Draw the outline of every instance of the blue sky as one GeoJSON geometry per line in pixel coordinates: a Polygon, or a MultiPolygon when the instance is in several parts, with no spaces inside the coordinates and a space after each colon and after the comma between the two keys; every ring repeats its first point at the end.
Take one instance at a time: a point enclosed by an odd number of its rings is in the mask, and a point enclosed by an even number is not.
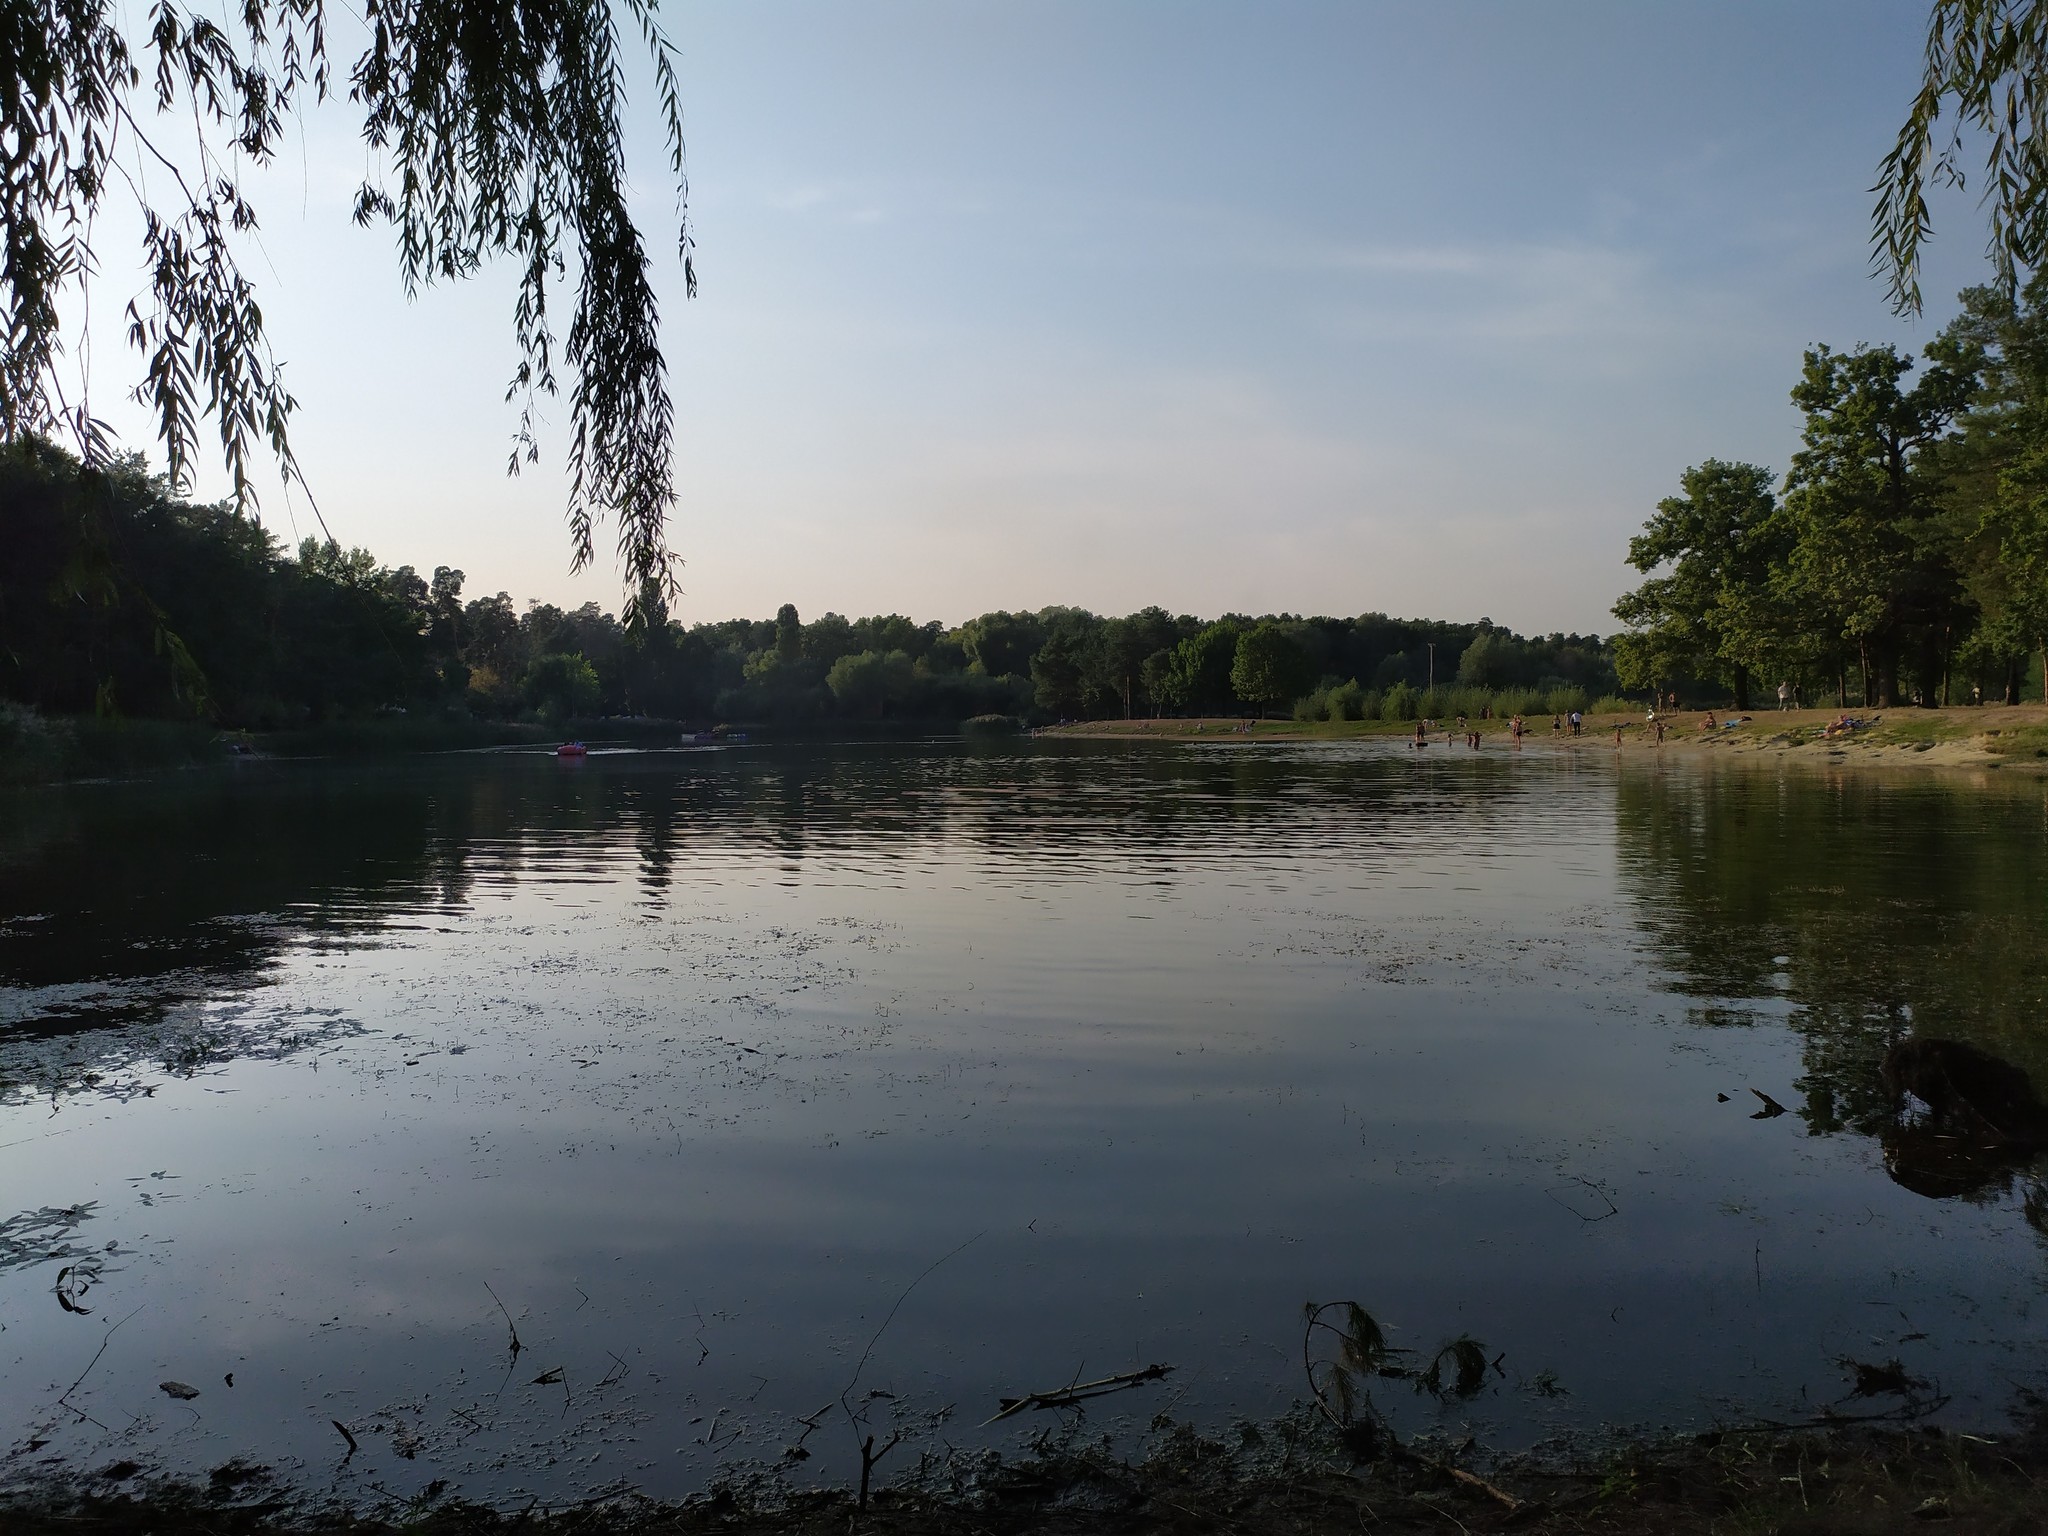
{"type": "MultiPolygon", "coordinates": [[[[987,608],[1043,605],[1489,617],[1523,630],[1611,630],[1627,539],[1687,465],[1713,455],[1785,467],[1799,427],[1786,397],[1807,344],[1927,340],[1984,267],[1973,199],[1942,201],[1923,322],[1896,320],[1866,270],[1870,184],[1915,83],[1926,3],[1478,3],[688,3],[663,12],[681,53],[701,297],[689,304],[665,264],[666,339],[678,404],[682,618],[894,611],[957,622],[987,608]]],[[[507,481],[510,277],[502,271],[406,302],[385,232],[354,229],[346,215],[364,155],[345,102],[323,110],[261,186],[266,316],[303,408],[298,449],[330,528],[393,563],[461,565],[470,591],[617,606],[616,569],[567,576],[559,431],[538,467],[507,481]]],[[[95,305],[100,408],[142,441],[147,424],[108,405],[118,307],[137,280],[122,251],[107,251],[95,305]]],[[[631,123],[646,225],[668,220],[658,121],[637,103],[631,123]]],[[[312,529],[305,507],[269,493],[264,518],[286,536],[312,529]]]]}

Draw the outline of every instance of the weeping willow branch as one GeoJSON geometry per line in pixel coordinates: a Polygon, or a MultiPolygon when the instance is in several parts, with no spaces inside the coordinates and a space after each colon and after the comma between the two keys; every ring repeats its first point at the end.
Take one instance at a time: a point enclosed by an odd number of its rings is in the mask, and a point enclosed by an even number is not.
{"type": "MultiPolygon", "coordinates": [[[[672,595],[673,418],[649,258],[627,205],[622,24],[653,70],[676,193],[675,251],[694,294],[680,101],[672,48],[647,0],[368,0],[367,43],[346,76],[376,167],[355,197],[355,220],[392,227],[405,291],[469,276],[494,257],[512,258],[520,272],[512,320],[517,357],[507,396],[520,405],[511,468],[535,461],[537,403],[569,384],[568,518],[574,569],[593,562],[597,527],[614,518],[630,626],[644,622],[645,594],[672,595]],[[566,332],[557,338],[550,300],[561,285],[574,287],[566,332]]],[[[242,174],[269,162],[300,112],[329,98],[333,84],[323,0],[241,0],[223,22],[156,0],[131,38],[110,0],[0,0],[0,439],[69,438],[89,465],[110,458],[113,438],[80,388],[71,399],[64,378],[66,295],[86,300],[97,273],[93,220],[110,194],[139,210],[147,285],[128,305],[128,338],[142,365],[132,396],[152,413],[175,489],[187,489],[210,421],[241,512],[253,513],[255,463],[266,451],[287,483],[304,483],[290,443],[296,407],[237,251],[259,226],[242,174]]]]}
{"type": "Polygon", "coordinates": [[[1929,22],[1922,83],[1892,150],[1881,163],[1873,221],[1872,271],[1886,281],[1894,308],[1903,314],[1921,311],[1921,245],[1933,230],[1926,197],[1929,184],[1966,189],[1965,138],[1983,140],[1984,176],[1982,199],[1991,228],[1986,251],[2006,292],[2015,291],[2023,271],[2037,270],[2048,241],[2048,145],[2042,138],[2043,113],[2048,113],[2048,0],[1934,0],[1929,22]]]}

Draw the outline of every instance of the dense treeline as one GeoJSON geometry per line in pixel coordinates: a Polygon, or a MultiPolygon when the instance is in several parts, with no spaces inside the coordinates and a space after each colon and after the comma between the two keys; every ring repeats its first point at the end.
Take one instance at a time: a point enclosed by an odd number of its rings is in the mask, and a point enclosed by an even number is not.
{"type": "Polygon", "coordinates": [[[1629,686],[1687,693],[1724,688],[1746,709],[1754,689],[1790,681],[1804,697],[1877,705],[2001,699],[2018,703],[2033,654],[2048,658],[2048,279],[2036,278],[2015,301],[1991,287],[1966,291],[1959,316],[1925,349],[1926,367],[1889,346],[1810,350],[1792,398],[1805,417],[1803,443],[1781,485],[1760,466],[1711,460],[1688,470],[1630,548],[1630,564],[1650,577],[1613,610],[1631,629],[1613,641],[1618,672],[1629,686]]]}
{"type": "Polygon", "coordinates": [[[51,713],[205,719],[236,727],[277,728],[407,711],[494,720],[639,715],[696,721],[959,720],[985,715],[1056,718],[1288,711],[1308,717],[1396,718],[1477,708],[1499,695],[1516,708],[1571,708],[1615,686],[1608,651],[1597,636],[1524,639],[1494,625],[1360,618],[1231,615],[1211,622],[1151,607],[1126,617],[1101,617],[1073,607],[984,614],[956,628],[889,615],[851,620],[831,612],[806,622],[788,605],[772,619],[682,625],[651,591],[640,595],[649,622],[630,631],[593,603],[572,611],[497,595],[466,598],[460,569],[385,568],[368,552],[308,539],[293,550],[229,506],[180,502],[134,458],[97,472],[43,442],[17,442],[0,451],[0,531],[11,553],[0,573],[0,697],[51,713]]]}

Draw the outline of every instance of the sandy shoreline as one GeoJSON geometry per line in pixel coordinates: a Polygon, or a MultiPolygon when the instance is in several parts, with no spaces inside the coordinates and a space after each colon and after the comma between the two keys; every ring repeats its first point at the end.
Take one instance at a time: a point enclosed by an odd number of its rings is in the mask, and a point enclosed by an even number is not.
{"type": "MultiPolygon", "coordinates": [[[[1512,743],[1506,720],[1467,721],[1466,730],[1480,733],[1479,751],[1560,751],[1624,755],[1665,754],[1686,758],[1801,761],[1830,766],[1903,767],[2017,771],[2029,775],[2048,773],[2048,704],[2014,706],[1768,711],[1733,717],[1717,711],[1714,728],[1705,728],[1706,711],[1677,711],[1663,717],[1663,740],[1642,714],[1587,716],[1581,737],[1552,729],[1550,717],[1524,717],[1527,729],[1519,748],[1512,743]],[[1855,729],[1825,734],[1844,714],[1867,723],[1855,729]]],[[[1102,721],[1052,727],[1038,733],[1044,737],[1217,744],[1367,740],[1413,741],[1415,723],[1261,721],[1212,718],[1102,721]]],[[[1454,721],[1434,723],[1428,751],[1469,752],[1454,721]]]]}

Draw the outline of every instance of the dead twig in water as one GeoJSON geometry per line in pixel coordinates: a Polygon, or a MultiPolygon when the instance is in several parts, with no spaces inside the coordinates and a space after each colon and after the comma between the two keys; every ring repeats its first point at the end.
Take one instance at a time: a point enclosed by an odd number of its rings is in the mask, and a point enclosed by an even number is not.
{"type": "Polygon", "coordinates": [[[1607,1190],[1600,1185],[1581,1176],[1567,1176],[1570,1181],[1592,1192],[1608,1207],[1604,1212],[1589,1215],[1568,1201],[1559,1197],[1555,1190],[1545,1190],[1547,1197],[1587,1223],[1606,1220],[1618,1214],[1618,1209],[1607,1190]]]}
{"type": "Polygon", "coordinates": [[[1025,1410],[1070,1406],[1085,1400],[1162,1379],[1174,1370],[1174,1366],[1156,1363],[1139,1370],[1122,1373],[1045,1392],[1033,1392],[1017,1398],[999,1398],[999,1412],[979,1427],[986,1427],[1025,1410]]]}
{"type": "Polygon", "coordinates": [[[103,1355],[115,1332],[143,1308],[139,1307],[108,1328],[98,1349],[79,1376],[56,1401],[56,1405],[76,1414],[81,1421],[92,1423],[106,1431],[107,1427],[69,1402],[70,1397],[84,1382],[103,1355]]]}
{"type": "Polygon", "coordinates": [[[846,1406],[845,1400],[857,1384],[877,1344],[904,1302],[923,1280],[939,1267],[987,1234],[984,1229],[934,1261],[905,1287],[866,1346],[851,1379],[839,1395],[842,1408],[846,1406]]]}
{"type": "Polygon", "coordinates": [[[352,1458],[359,1448],[356,1438],[345,1424],[337,1419],[330,1419],[331,1423],[343,1437],[348,1447],[347,1453],[343,1459],[345,1463],[352,1458]]]}
{"type": "Polygon", "coordinates": [[[874,1448],[874,1437],[870,1433],[862,1442],[860,1448],[862,1464],[857,1502],[857,1512],[865,1512],[868,1505],[871,1474],[874,1468],[903,1438],[904,1432],[899,1429],[893,1433],[878,1453],[874,1448]]]}
{"type": "Polygon", "coordinates": [[[908,1297],[931,1273],[986,1235],[986,1228],[933,1261],[904,1288],[870,1339],[848,1383],[838,1396],[838,1402],[854,1434],[862,1464],[858,1512],[866,1509],[868,1486],[873,1468],[902,1438],[902,1431],[895,1432],[879,1453],[874,1451],[874,1436],[867,1430],[865,1401],[858,1412],[848,1401],[881,1338],[908,1297]]]}
{"type": "Polygon", "coordinates": [[[511,1314],[487,1280],[483,1282],[487,1291],[507,1321],[510,1338],[511,1359],[515,1362],[523,1347],[511,1314]]]}

